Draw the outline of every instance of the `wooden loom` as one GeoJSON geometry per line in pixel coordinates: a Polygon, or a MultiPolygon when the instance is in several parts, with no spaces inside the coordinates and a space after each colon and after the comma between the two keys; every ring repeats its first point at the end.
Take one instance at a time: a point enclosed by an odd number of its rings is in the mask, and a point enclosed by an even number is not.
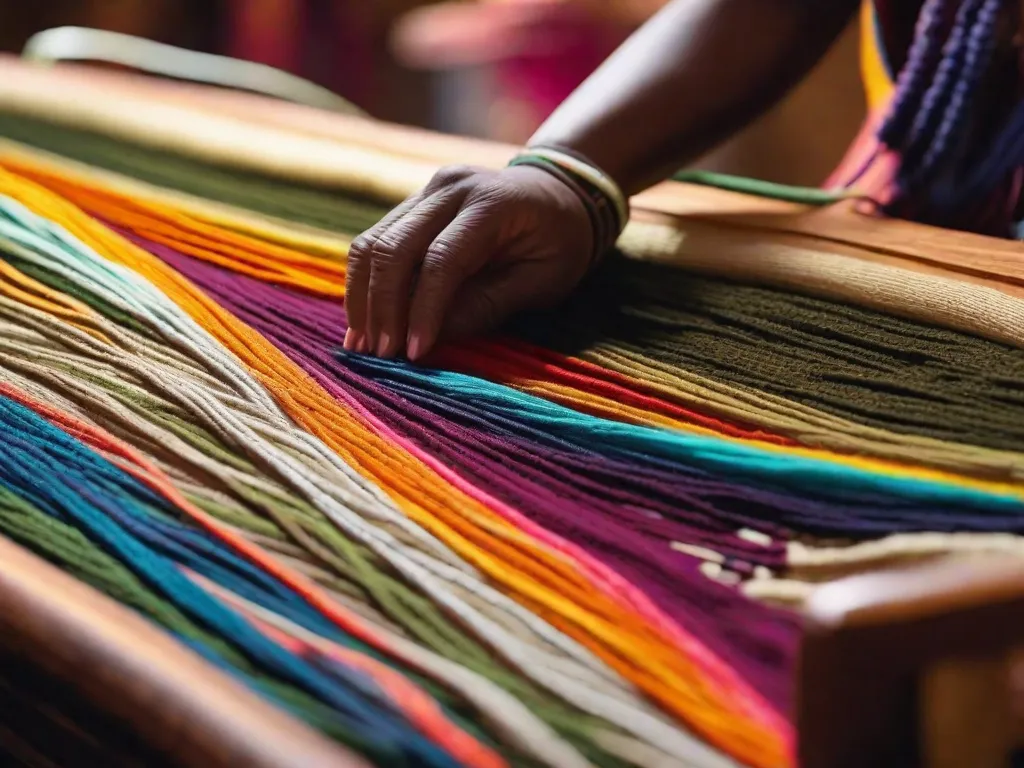
{"type": "MultiPolygon", "coordinates": [[[[806,630],[798,684],[799,754],[804,768],[874,765],[1001,766],[1020,735],[1009,683],[1014,650],[1024,635],[1024,566],[1016,562],[945,561],[914,569],[855,576],[823,586],[806,605],[806,630]]],[[[143,764],[293,766],[362,764],[317,734],[270,707],[123,608],[5,540],[0,540],[0,638],[6,670],[32,669],[33,683],[60,686],[70,711],[99,710],[114,740],[125,739],[143,764]]],[[[323,185],[351,182],[351,146],[375,157],[376,195],[396,198],[421,186],[437,166],[455,162],[501,167],[513,148],[441,136],[248,96],[66,66],[48,72],[7,60],[0,63],[0,105],[129,139],[143,135],[152,146],[204,145],[220,163],[323,185]]],[[[703,188],[666,183],[636,198],[633,233],[672,233],[671,248],[647,251],[639,244],[633,255],[672,261],[687,269],[716,275],[721,266],[705,256],[709,244],[755,255],[772,246],[771,265],[749,261],[750,277],[780,287],[795,287],[805,255],[824,252],[856,261],[867,275],[876,263],[982,285],[1014,297],[1024,296],[1024,248],[1017,244],[863,216],[847,205],[815,210],[703,188]]],[[[865,284],[814,284],[819,295],[878,307],[869,282],[865,284]]],[[[963,330],[976,331],[985,318],[966,319],[963,330]]],[[[9,688],[6,708],[18,699],[9,688]]],[[[5,143],[0,155],[18,151],[5,143]]]]}

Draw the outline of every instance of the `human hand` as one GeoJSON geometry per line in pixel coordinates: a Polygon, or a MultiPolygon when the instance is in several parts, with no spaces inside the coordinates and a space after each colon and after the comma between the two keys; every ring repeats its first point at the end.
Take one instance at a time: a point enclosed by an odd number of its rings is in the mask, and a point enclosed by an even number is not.
{"type": "Polygon", "coordinates": [[[568,185],[542,170],[525,165],[496,171],[463,167],[446,168],[437,173],[427,186],[354,241],[349,252],[345,301],[349,325],[343,344],[346,350],[392,357],[404,352],[413,361],[428,353],[440,338],[460,338],[491,330],[516,312],[550,306],[568,294],[586,274],[594,248],[594,236],[586,205],[568,185]]]}

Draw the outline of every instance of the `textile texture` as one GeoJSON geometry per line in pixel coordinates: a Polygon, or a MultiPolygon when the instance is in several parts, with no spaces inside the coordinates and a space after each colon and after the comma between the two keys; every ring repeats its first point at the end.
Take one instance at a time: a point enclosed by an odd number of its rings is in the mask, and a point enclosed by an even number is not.
{"type": "MultiPolygon", "coordinates": [[[[696,249],[668,225],[638,222],[613,256],[559,309],[519,318],[497,338],[441,347],[420,366],[343,352],[345,244],[396,202],[333,185],[320,186],[54,119],[0,106],[0,354],[0,532],[137,612],[257,693],[375,764],[429,766],[784,766],[793,764],[792,682],[802,600],[815,584],[889,563],[949,554],[1023,553],[1024,302],[1012,292],[835,252],[811,252],[765,231],[754,250],[721,232],[696,249]]],[[[22,701],[28,723],[36,688],[16,675],[0,680],[0,705],[22,701]]],[[[72,698],[52,694],[59,720],[87,721],[72,698]]],[[[18,738],[0,731],[0,747],[13,752],[36,737],[28,727],[18,738]]],[[[99,754],[110,746],[87,730],[74,736],[99,754]]],[[[136,744],[123,763],[146,759],[136,744]]]]}

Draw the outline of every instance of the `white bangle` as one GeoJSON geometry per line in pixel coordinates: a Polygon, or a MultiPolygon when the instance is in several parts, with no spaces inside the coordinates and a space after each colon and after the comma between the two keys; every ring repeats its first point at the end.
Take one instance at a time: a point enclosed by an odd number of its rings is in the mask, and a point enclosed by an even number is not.
{"type": "Polygon", "coordinates": [[[558,165],[582,178],[605,194],[612,203],[617,213],[620,233],[625,228],[629,218],[629,205],[626,197],[616,182],[599,168],[572,155],[547,147],[528,147],[526,153],[558,165]]]}

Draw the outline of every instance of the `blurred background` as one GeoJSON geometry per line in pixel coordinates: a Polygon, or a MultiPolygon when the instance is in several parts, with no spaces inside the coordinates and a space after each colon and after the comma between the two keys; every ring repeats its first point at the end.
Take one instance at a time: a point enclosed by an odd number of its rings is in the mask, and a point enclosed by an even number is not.
{"type": "MultiPolygon", "coordinates": [[[[329,88],[379,119],[521,144],[553,108],[632,31],[667,0],[43,0],[0,0],[0,50],[18,53],[33,33],[66,24],[122,32],[197,50],[223,54],[275,66],[329,88]]],[[[816,71],[779,107],[746,132],[698,163],[700,167],[793,184],[816,185],[830,172],[857,131],[864,112],[857,60],[858,30],[850,27],[816,71]]]]}

